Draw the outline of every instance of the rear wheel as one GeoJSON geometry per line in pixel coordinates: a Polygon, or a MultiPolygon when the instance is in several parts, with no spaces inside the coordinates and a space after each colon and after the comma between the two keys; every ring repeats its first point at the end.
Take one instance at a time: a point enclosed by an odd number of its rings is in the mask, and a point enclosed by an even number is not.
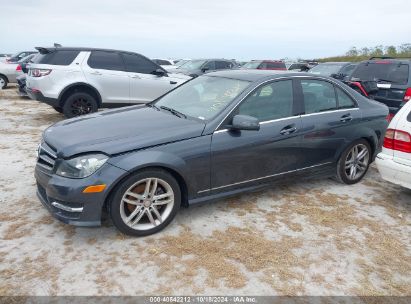
{"type": "Polygon", "coordinates": [[[371,159],[371,148],[369,144],[366,140],[362,139],[354,142],[343,152],[338,162],[337,167],[337,179],[341,182],[347,184],[354,184],[360,181],[365,175],[369,167],[371,159]]]}
{"type": "Polygon", "coordinates": [[[0,75],[0,89],[2,89],[6,88],[8,83],[6,78],[4,76],[0,75]]]}
{"type": "Polygon", "coordinates": [[[122,233],[133,236],[146,236],[157,232],[165,228],[173,219],[180,208],[181,200],[181,194],[179,185],[172,175],[170,175],[167,171],[159,169],[149,169],[138,172],[126,179],[118,188],[115,192],[109,206],[109,212],[114,224],[122,233]]]}
{"type": "Polygon", "coordinates": [[[91,95],[85,92],[75,92],[66,99],[63,106],[62,110],[65,117],[70,118],[91,113],[96,112],[98,108],[97,100],[91,95]]]}

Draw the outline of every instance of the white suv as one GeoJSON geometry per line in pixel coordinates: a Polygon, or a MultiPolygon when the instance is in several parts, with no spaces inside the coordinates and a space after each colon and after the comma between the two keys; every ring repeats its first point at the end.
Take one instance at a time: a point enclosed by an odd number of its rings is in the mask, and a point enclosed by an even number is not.
{"type": "Polygon", "coordinates": [[[97,111],[101,107],[113,107],[151,102],[191,78],[185,75],[169,73],[147,58],[139,54],[123,51],[89,48],[68,48],[64,47],[54,48],[42,48],[38,47],[39,54],[30,66],[26,85],[28,94],[31,98],[51,105],[56,111],[61,112],[68,118],[97,111]]]}
{"type": "Polygon", "coordinates": [[[382,152],[377,155],[376,162],[377,167],[383,179],[387,180],[395,184],[398,184],[407,188],[411,189],[411,101],[407,102],[393,118],[386,132],[383,145],[382,152]]]}

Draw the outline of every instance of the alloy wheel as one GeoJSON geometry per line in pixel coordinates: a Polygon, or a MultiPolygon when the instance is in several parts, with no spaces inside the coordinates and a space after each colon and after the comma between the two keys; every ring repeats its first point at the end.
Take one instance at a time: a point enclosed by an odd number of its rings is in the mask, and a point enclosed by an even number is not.
{"type": "Polygon", "coordinates": [[[92,106],[91,102],[89,101],[85,98],[79,97],[72,102],[71,106],[71,110],[74,115],[75,116],[87,114],[91,112],[93,107],[92,106]]]}
{"type": "Polygon", "coordinates": [[[359,178],[364,175],[368,167],[369,161],[369,151],[367,146],[363,144],[357,144],[351,148],[347,155],[344,166],[344,170],[346,177],[350,180],[355,180],[359,178]]]}
{"type": "Polygon", "coordinates": [[[145,178],[135,183],[127,189],[122,197],[120,205],[120,212],[121,218],[126,225],[135,230],[146,230],[154,228],[163,223],[168,218],[172,211],[174,204],[174,193],[171,186],[165,181],[159,178],[145,178]]]}

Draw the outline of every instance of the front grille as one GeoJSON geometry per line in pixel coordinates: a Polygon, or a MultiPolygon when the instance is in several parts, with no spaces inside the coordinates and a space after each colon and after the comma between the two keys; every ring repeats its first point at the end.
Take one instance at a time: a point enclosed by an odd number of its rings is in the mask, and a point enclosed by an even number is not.
{"type": "Polygon", "coordinates": [[[39,147],[37,165],[43,169],[46,173],[52,173],[57,156],[56,154],[56,150],[51,147],[44,142],[42,142],[39,147]]]}

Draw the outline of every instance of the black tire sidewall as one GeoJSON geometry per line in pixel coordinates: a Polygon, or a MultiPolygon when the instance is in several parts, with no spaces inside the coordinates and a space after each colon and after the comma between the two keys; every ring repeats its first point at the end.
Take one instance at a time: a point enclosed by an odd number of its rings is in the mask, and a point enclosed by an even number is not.
{"type": "Polygon", "coordinates": [[[339,181],[345,184],[351,185],[357,183],[363,179],[367,172],[369,168],[370,164],[372,160],[372,152],[370,144],[364,139],[359,139],[350,144],[344,151],[341,155],[339,160],[337,164],[337,177],[339,181]],[[348,154],[353,147],[358,144],[362,144],[366,146],[368,150],[369,155],[369,159],[366,170],[365,171],[360,177],[354,180],[349,179],[346,175],[345,170],[345,162],[348,154]]]}
{"type": "Polygon", "coordinates": [[[87,114],[95,112],[98,110],[98,105],[97,100],[93,96],[88,93],[84,92],[76,92],[72,94],[64,101],[64,103],[62,108],[62,112],[66,118],[71,118],[77,116],[72,114],[71,107],[72,102],[76,100],[77,98],[82,97],[86,99],[90,102],[92,107],[91,111],[87,114]]]}
{"type": "Polygon", "coordinates": [[[53,107],[55,111],[59,113],[63,113],[63,109],[60,107],[53,107]]]}
{"type": "Polygon", "coordinates": [[[159,169],[145,169],[133,174],[120,183],[114,191],[111,199],[108,205],[109,213],[113,223],[119,231],[127,235],[134,236],[145,236],[153,234],[162,230],[173,220],[180,208],[181,202],[181,192],[179,184],[173,176],[165,170],[159,169]],[[137,230],[133,229],[124,223],[120,214],[120,207],[121,199],[124,193],[130,186],[138,181],[150,177],[155,178],[159,178],[167,182],[173,190],[174,194],[174,206],[168,218],[161,224],[149,230],[137,230]]]}

